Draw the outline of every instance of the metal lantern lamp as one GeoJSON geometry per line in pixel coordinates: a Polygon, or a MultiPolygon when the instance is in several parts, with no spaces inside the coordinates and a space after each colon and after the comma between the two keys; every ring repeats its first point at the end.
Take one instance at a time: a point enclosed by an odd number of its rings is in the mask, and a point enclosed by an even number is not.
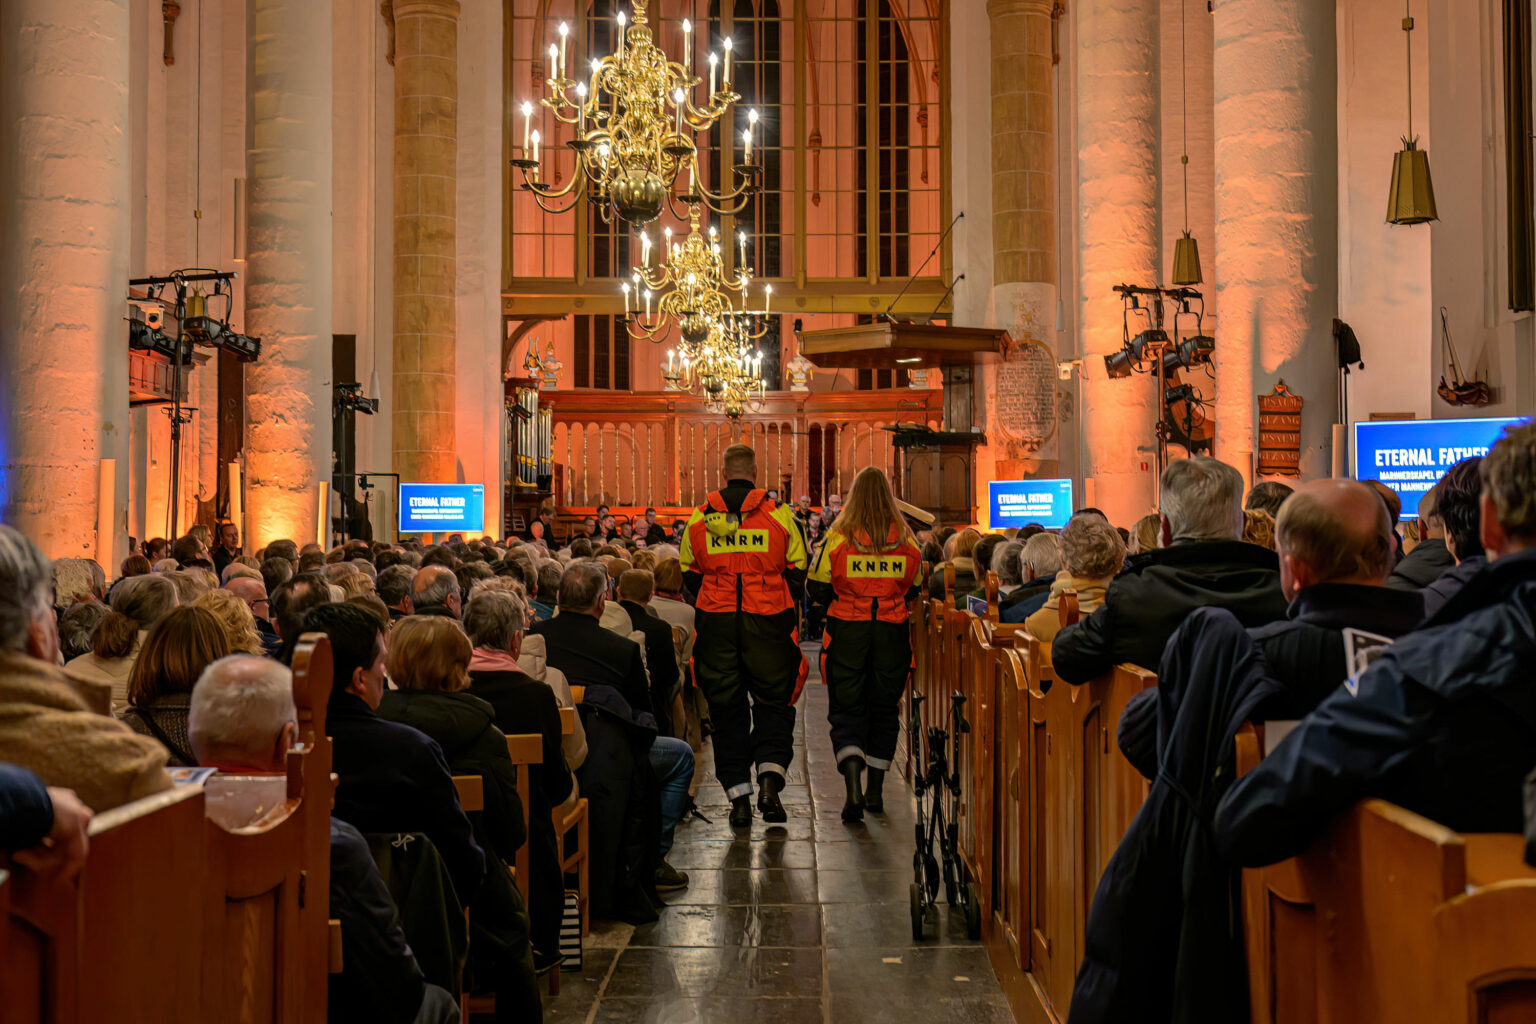
{"type": "Polygon", "coordinates": [[[1413,225],[1438,220],[1427,150],[1418,149],[1418,140],[1412,129],[1412,58],[1411,35],[1414,25],[1410,8],[1401,22],[1407,43],[1408,65],[1407,69],[1408,131],[1403,138],[1404,148],[1394,156],[1389,195],[1387,218],[1388,223],[1413,225]]]}

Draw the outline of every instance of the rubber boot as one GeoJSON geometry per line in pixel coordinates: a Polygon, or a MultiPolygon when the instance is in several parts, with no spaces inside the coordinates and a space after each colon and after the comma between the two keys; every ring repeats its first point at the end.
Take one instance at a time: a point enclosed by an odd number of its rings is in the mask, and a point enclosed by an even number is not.
{"type": "Polygon", "coordinates": [[[871,813],[883,813],[883,780],[886,770],[869,766],[866,770],[864,799],[866,810],[871,813]]]}
{"type": "Polygon", "coordinates": [[[861,789],[861,776],[866,764],[861,757],[853,756],[845,759],[840,763],[839,768],[845,779],[846,798],[841,814],[842,821],[850,824],[862,822],[866,804],[864,795],[861,789]]]}
{"type": "Polygon", "coordinates": [[[775,773],[767,773],[759,777],[759,786],[758,809],[761,813],[764,821],[768,823],[783,823],[787,821],[787,814],[779,797],[779,793],[783,786],[783,778],[775,773]]]}
{"type": "Polygon", "coordinates": [[[732,799],[729,817],[729,824],[735,828],[749,828],[753,818],[750,795],[743,795],[732,799]]]}

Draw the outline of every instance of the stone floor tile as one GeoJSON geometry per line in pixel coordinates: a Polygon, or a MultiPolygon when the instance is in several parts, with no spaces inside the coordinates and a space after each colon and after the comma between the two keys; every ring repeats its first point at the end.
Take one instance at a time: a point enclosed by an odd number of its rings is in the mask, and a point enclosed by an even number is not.
{"type": "Polygon", "coordinates": [[[748,869],[698,869],[689,871],[690,883],[686,889],[663,895],[670,906],[694,905],[817,904],[818,898],[815,869],[793,868],[752,868],[748,869]]]}
{"type": "Polygon", "coordinates": [[[785,947],[816,948],[822,945],[821,908],[810,905],[676,905],[660,916],[660,921],[635,928],[630,947],[785,947]]]}
{"type": "Polygon", "coordinates": [[[819,998],[823,993],[822,953],[819,949],[747,948],[691,949],[631,948],[623,951],[603,993],[603,1000],[628,996],[660,1000],[682,997],[691,999],[713,997],[745,1001],[762,996],[819,998]]]}

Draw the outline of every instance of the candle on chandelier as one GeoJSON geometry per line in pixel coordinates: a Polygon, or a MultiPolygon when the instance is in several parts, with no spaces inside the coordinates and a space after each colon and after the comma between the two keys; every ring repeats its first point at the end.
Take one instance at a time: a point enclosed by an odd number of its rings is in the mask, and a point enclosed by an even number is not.
{"type": "Polygon", "coordinates": [[[689,181],[689,195],[697,195],[696,180],[697,163],[696,159],[690,162],[689,167],[690,174],[689,181]]]}
{"type": "Polygon", "coordinates": [[[771,303],[771,298],[772,288],[771,284],[764,284],[764,314],[766,315],[769,311],[771,303]]]}
{"type": "Polygon", "coordinates": [[[625,28],[627,20],[625,13],[620,10],[616,15],[616,21],[618,28],[618,35],[617,56],[622,57],[625,49],[625,28]]]}
{"type": "Polygon", "coordinates": [[[650,260],[651,242],[648,233],[643,232],[641,236],[642,244],[642,265],[648,269],[650,266],[650,260]]]}
{"type": "Polygon", "coordinates": [[[754,107],[748,110],[748,120],[746,154],[745,163],[750,165],[752,163],[751,156],[751,135],[759,119],[758,112],[754,107]]]}
{"type": "Polygon", "coordinates": [[[540,132],[536,129],[531,132],[532,151],[531,160],[536,166],[539,160],[540,132]]]}
{"type": "Polygon", "coordinates": [[[645,289],[645,313],[647,321],[651,319],[651,309],[653,292],[649,289],[645,289]]]}
{"type": "Polygon", "coordinates": [[[524,158],[528,157],[530,147],[529,140],[530,136],[532,104],[525,100],[522,104],[521,109],[524,119],[524,128],[522,149],[524,158]]]}
{"type": "Polygon", "coordinates": [[[731,81],[731,72],[732,40],[728,35],[723,41],[724,59],[723,75],[722,79],[726,88],[729,89],[731,81]]]}
{"type": "Polygon", "coordinates": [[[585,134],[586,105],[588,94],[586,83],[577,83],[576,92],[578,100],[578,123],[577,127],[578,137],[585,134]]]}
{"type": "Polygon", "coordinates": [[[710,66],[709,75],[709,95],[712,99],[716,93],[716,76],[718,61],[717,53],[711,52],[708,57],[708,61],[710,66]]]}
{"type": "Polygon", "coordinates": [[[674,350],[669,349],[667,352],[667,370],[669,374],[675,372],[674,364],[675,362],[675,355],[674,350]]]}
{"type": "Polygon", "coordinates": [[[750,128],[743,130],[744,150],[744,164],[751,165],[752,134],[750,128]]]}
{"type": "Polygon", "coordinates": [[[683,63],[685,74],[690,74],[692,67],[692,54],[691,21],[685,17],[682,21],[683,45],[683,63]]]}
{"type": "Polygon", "coordinates": [[[550,69],[550,74],[552,79],[559,79],[559,73],[558,49],[555,43],[551,43],[548,48],[548,53],[550,69]]]}
{"type": "Polygon", "coordinates": [[[565,22],[561,22],[558,27],[558,33],[560,38],[559,47],[559,58],[558,62],[559,76],[562,80],[565,76],[567,48],[568,26],[565,22]]]}
{"type": "Polygon", "coordinates": [[[683,90],[679,88],[674,93],[673,97],[676,108],[676,134],[681,137],[683,130],[684,105],[684,95],[683,90]]]}
{"type": "Polygon", "coordinates": [[[627,281],[622,284],[623,302],[623,308],[627,316],[632,310],[630,303],[630,285],[627,281]]]}
{"type": "Polygon", "coordinates": [[[740,252],[740,263],[744,268],[746,264],[746,244],[747,238],[744,231],[738,231],[738,237],[740,252]]]}

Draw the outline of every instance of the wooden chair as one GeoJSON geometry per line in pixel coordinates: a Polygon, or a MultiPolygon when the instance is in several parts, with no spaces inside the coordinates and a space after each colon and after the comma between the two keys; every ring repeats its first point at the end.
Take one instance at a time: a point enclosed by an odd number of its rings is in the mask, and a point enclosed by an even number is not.
{"type": "Polygon", "coordinates": [[[559,707],[559,711],[561,722],[561,734],[567,736],[573,734],[575,729],[575,725],[577,718],[577,712],[575,708],[559,707]]]}
{"type": "Polygon", "coordinates": [[[562,815],[558,808],[552,814],[560,860],[562,879],[573,872],[577,877],[578,909],[580,916],[582,937],[590,934],[588,909],[589,883],[589,801],[581,796],[570,811],[562,815]],[[570,841],[573,830],[575,834],[575,852],[571,851],[570,841]]]}
{"type": "MultiPolygon", "coordinates": [[[[483,777],[478,775],[454,775],[453,782],[461,809],[467,814],[484,811],[483,777]]],[[[472,996],[467,988],[461,987],[458,1000],[463,1024],[470,1024],[472,1013],[494,1013],[495,1005],[494,996],[472,996]]],[[[468,931],[471,910],[465,908],[465,926],[468,931]]]]}
{"type": "MultiPolygon", "coordinates": [[[[542,737],[538,734],[515,734],[506,736],[509,757],[517,769],[516,787],[524,816],[525,833],[531,836],[531,777],[530,766],[542,764],[542,737]]],[[[530,843],[526,843],[517,851],[514,868],[514,880],[526,906],[528,905],[531,880],[530,843]]],[[[549,993],[558,996],[560,985],[560,972],[557,968],[549,974],[549,993]]],[[[561,839],[557,822],[557,843],[561,839]]]]}
{"type": "Polygon", "coordinates": [[[585,685],[570,684],[570,690],[572,695],[572,699],[575,704],[580,705],[584,699],[585,685]]]}

